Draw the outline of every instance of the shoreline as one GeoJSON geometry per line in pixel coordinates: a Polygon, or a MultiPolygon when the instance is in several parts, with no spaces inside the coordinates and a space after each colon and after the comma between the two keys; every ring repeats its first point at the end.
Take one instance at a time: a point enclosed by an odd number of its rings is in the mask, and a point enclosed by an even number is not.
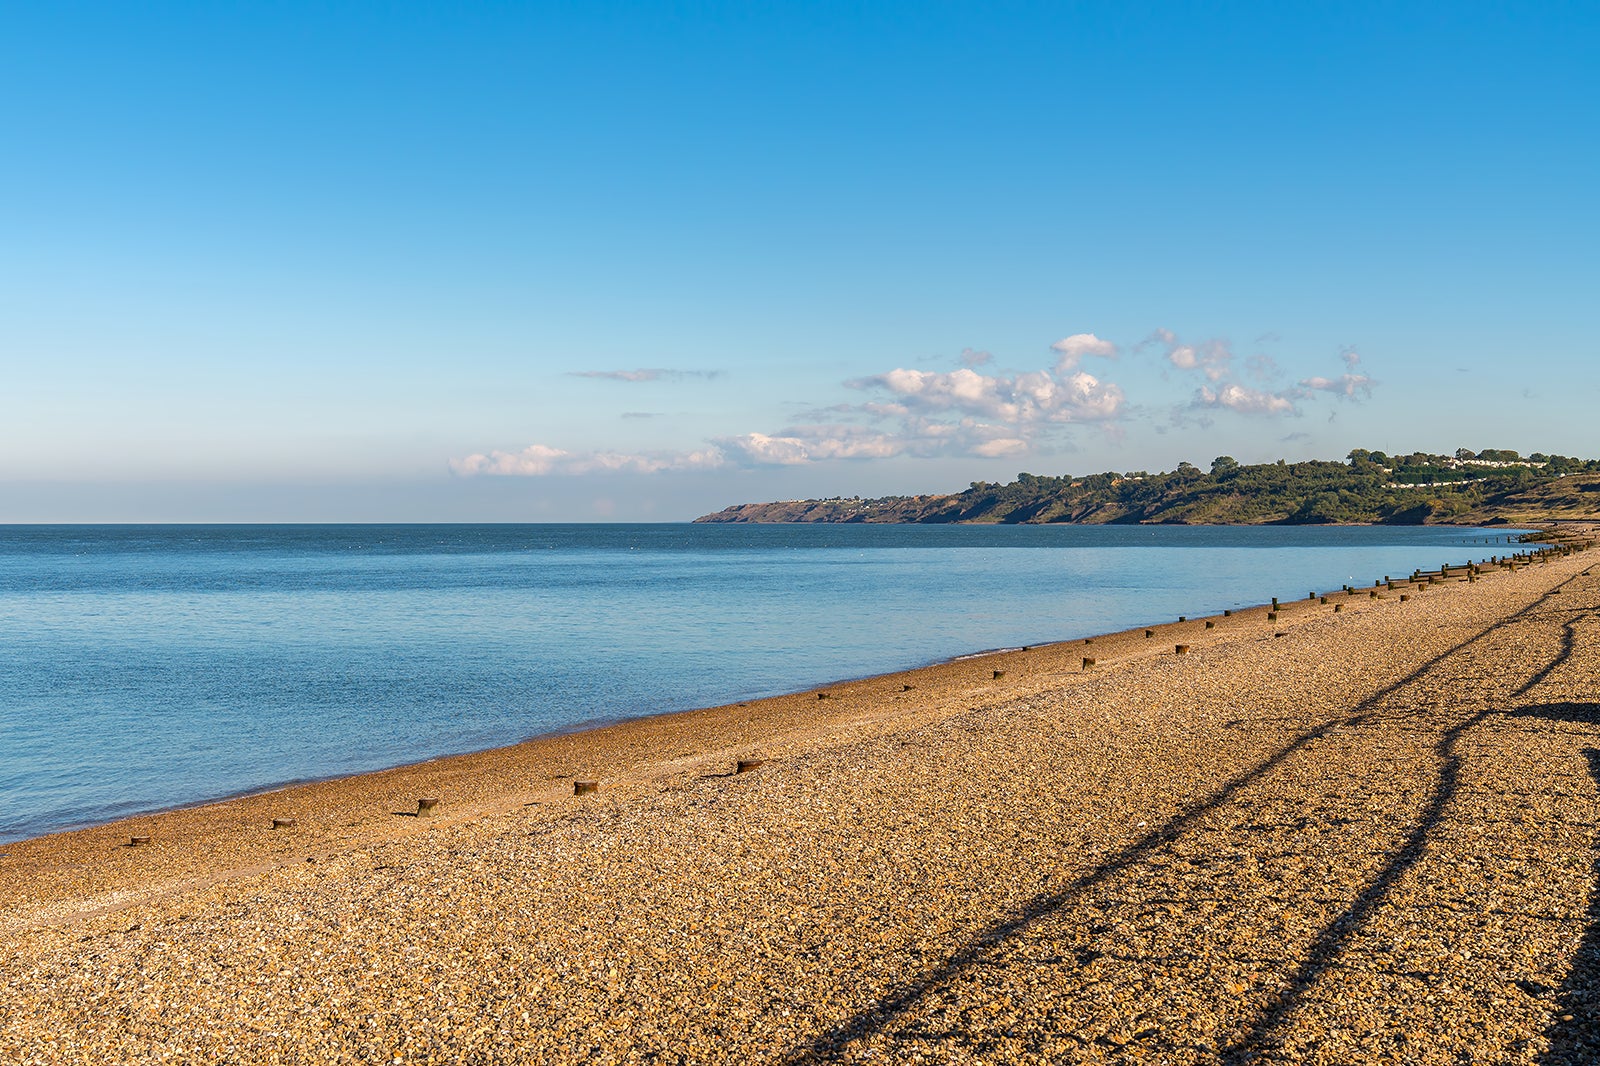
{"type": "Polygon", "coordinates": [[[1474,1048],[1555,1063],[1580,1035],[1572,1006],[1600,985],[1576,951],[1590,929],[1600,791],[1581,752],[1600,743],[1600,707],[1594,706],[1600,588],[1590,551],[1505,570],[1283,602],[1272,623],[1266,606],[924,667],[748,703],[676,714],[10,844],[0,865],[0,977],[16,1009],[0,1022],[0,1048],[27,1062],[157,1058],[622,1061],[651,1055],[689,1061],[1133,1059],[1215,1063],[1263,1048],[1281,1061],[1392,1058],[1445,1063],[1474,1048]],[[441,797],[435,817],[415,817],[420,796],[441,797]],[[767,759],[751,773],[735,773],[734,759],[767,759]],[[574,796],[573,781],[593,779],[599,791],[574,796]]]}
{"type": "MultiPolygon", "coordinates": [[[[90,819],[0,844],[0,865],[10,850],[31,841],[117,827],[168,815],[321,786],[413,770],[452,760],[483,758],[501,752],[623,726],[686,715],[709,714],[776,700],[788,700],[808,695],[820,689],[835,688],[879,680],[895,680],[929,670],[1014,653],[1115,638],[1165,624],[1152,622],[1137,624],[1121,631],[1045,641],[1037,644],[970,651],[911,667],[829,681],[787,692],[707,706],[583,722],[485,748],[439,754],[422,759],[365,770],[289,780],[167,806],[154,806],[103,820],[90,819]]],[[[1517,527],[1521,534],[1507,546],[1556,544],[1566,538],[1560,527],[1571,527],[1577,536],[1600,530],[1600,523],[1561,519],[1538,529],[1517,527]]],[[[1266,610],[1267,604],[1247,604],[1229,610],[1231,614],[1266,610]]],[[[1222,619],[1223,613],[1192,616],[1199,621],[1222,619]]],[[[1382,526],[1374,523],[1349,523],[1353,526],[1382,526]]],[[[1460,526],[1464,529],[1486,528],[1479,526],[1460,526]]],[[[398,523],[368,523],[384,526],[398,523]]]]}
{"type": "MultiPolygon", "coordinates": [[[[1258,627],[1275,606],[1256,604],[1174,622],[1150,623],[1092,636],[966,653],[914,667],[834,681],[778,695],[575,726],[484,749],[442,755],[378,769],[291,782],[46,832],[0,845],[0,894],[9,889],[12,876],[33,852],[78,854],[101,850],[110,842],[149,836],[148,855],[172,840],[247,835],[278,817],[293,817],[299,844],[307,827],[319,827],[312,840],[323,847],[350,840],[402,836],[412,827],[394,820],[410,818],[419,825],[444,825],[509,803],[538,804],[560,800],[569,781],[631,782],[641,774],[717,759],[734,764],[744,753],[759,758],[760,740],[725,744],[732,730],[745,739],[763,730],[770,740],[898,722],[900,717],[947,713],[952,698],[989,704],[1017,697],[1016,676],[1021,669],[1041,674],[1052,683],[1082,681],[1085,645],[1101,671],[1160,655],[1176,635],[1193,646],[1216,642],[1246,626],[1258,627]],[[852,711],[849,704],[881,686],[910,705],[934,697],[937,709],[852,711]],[[658,745],[668,737],[703,729],[714,736],[710,746],[663,757],[658,745]],[[595,755],[579,769],[572,751],[629,751],[632,761],[603,773],[605,756],[595,755]],[[375,792],[398,797],[387,812],[354,810],[350,798],[375,792]],[[406,791],[444,801],[428,819],[417,818],[406,791]],[[357,834],[335,834],[331,814],[310,814],[321,804],[358,820],[342,824],[357,834]],[[516,772],[524,788],[485,788],[483,779],[516,772]],[[1010,680],[992,677],[986,688],[969,692],[966,687],[998,669],[1010,680]],[[530,768],[572,770],[560,773],[531,773],[530,768]]],[[[1285,600],[1275,631],[1315,616],[1309,600],[1285,600]]],[[[288,834],[271,833],[265,845],[245,849],[252,858],[267,861],[285,850],[288,834]]],[[[1519,545],[1553,545],[1566,539],[1560,534],[1544,540],[1519,541],[1519,545]]],[[[1576,536],[1598,531],[1600,524],[1577,523],[1576,536]]]]}
{"type": "MultiPolygon", "coordinates": [[[[746,707],[750,704],[805,695],[817,689],[880,679],[893,679],[902,674],[908,675],[934,668],[1008,653],[1075,643],[1084,637],[1071,637],[1034,644],[963,652],[947,658],[875,674],[867,674],[824,682],[797,690],[746,699],[738,699],[729,703],[700,707],[684,707],[675,711],[662,711],[655,714],[625,715],[603,719],[592,719],[566,727],[557,728],[492,746],[456,752],[446,752],[410,762],[402,762],[387,766],[330,775],[288,779],[260,787],[249,787],[240,791],[192,800],[174,805],[157,805],[110,818],[92,818],[5,842],[0,842],[0,864],[5,860],[6,851],[32,840],[104,829],[179,812],[244,800],[291,791],[300,787],[311,787],[399,771],[411,770],[447,760],[468,759],[533,744],[597,730],[605,730],[634,722],[645,722],[675,715],[706,714],[706,712],[727,711],[733,707],[746,707]]],[[[1541,528],[1517,528],[1518,537],[1506,547],[1556,543],[1563,540],[1562,527],[1571,527],[1580,534],[1597,530],[1597,523],[1574,520],[1559,520],[1541,528]],[[1553,538],[1535,539],[1543,533],[1554,533],[1553,538]]],[[[1090,639],[1105,639],[1144,630],[1148,624],[1140,623],[1121,631],[1090,635],[1090,639]]],[[[1233,614],[1267,607],[1261,603],[1249,603],[1240,607],[1230,608],[1233,614]]],[[[1221,612],[1211,615],[1196,615],[1197,619],[1222,619],[1221,612]]],[[[1357,527],[1366,527],[1382,523],[1348,523],[1357,527]]],[[[368,523],[368,525],[405,525],[405,523],[368,523]]],[[[1512,531],[1501,531],[1498,536],[1512,536],[1512,531]]],[[[501,525],[530,525],[530,523],[501,523],[501,525]]],[[[438,523],[413,523],[413,525],[438,525],[438,523]]],[[[482,525],[482,523],[458,523],[458,525],[482,525]]],[[[347,523],[326,523],[326,525],[347,525],[347,523]]],[[[533,523],[533,525],[549,525],[549,523],[533,523]]],[[[1154,627],[1159,623],[1148,623],[1154,627]]]]}
{"type": "MultiPolygon", "coordinates": [[[[602,696],[564,709],[591,712],[589,718],[544,729],[531,720],[525,724],[535,728],[529,733],[479,730],[477,736],[461,735],[462,729],[430,743],[430,728],[411,729],[407,715],[375,716],[375,727],[387,742],[380,756],[363,766],[360,761],[323,755],[339,756],[339,749],[317,748],[315,740],[301,744],[302,757],[296,758],[278,750],[274,759],[243,760],[248,772],[232,777],[204,773],[204,761],[190,788],[167,789],[160,780],[147,779],[135,770],[129,776],[138,786],[93,790],[75,795],[70,787],[39,796],[38,810],[27,807],[9,812],[18,820],[6,829],[6,840],[0,840],[0,850],[43,835],[78,831],[178,810],[393,769],[482,752],[573,732],[605,727],[658,714],[707,709],[708,704],[670,699],[613,701],[602,696]],[[284,768],[292,774],[278,776],[284,768]],[[25,813],[42,815],[29,819],[25,813]]],[[[1199,608],[1203,610],[1244,609],[1274,589],[1265,581],[1245,587],[1210,581],[1206,587],[1228,593],[1218,597],[1190,589],[1177,596],[1168,596],[1165,606],[1127,598],[1124,607],[1108,617],[1053,617],[1049,624],[1004,627],[980,636],[1002,647],[975,647],[967,640],[975,634],[947,625],[956,638],[937,641],[937,651],[949,655],[949,659],[924,659],[917,649],[930,650],[928,641],[907,642],[892,655],[858,655],[844,670],[868,669],[874,673],[842,673],[844,680],[858,679],[1006,650],[1004,642],[1041,642],[1062,640],[1061,631],[1068,626],[1078,629],[1078,636],[1110,631],[1099,627],[1139,626],[1141,612],[1199,608]]],[[[775,680],[769,673],[764,684],[753,674],[749,683],[732,686],[702,686],[698,700],[721,698],[733,703],[793,694],[809,684],[841,684],[827,675],[844,665],[814,655],[808,667],[775,680]],[[739,694],[741,688],[756,695],[739,694]]],[[[1442,540],[1438,548],[1447,553],[1468,552],[1500,550],[1499,541],[1513,541],[1520,530],[1481,530],[1482,537],[1462,538],[1451,534],[1448,547],[1442,540]]],[[[1305,576],[1291,580],[1315,584],[1344,577],[1344,568],[1332,569],[1324,565],[1322,574],[1310,566],[1305,576]]],[[[959,619],[966,604],[965,598],[941,611],[938,617],[959,619]]],[[[51,717],[55,722],[72,721],[72,706],[63,703],[51,717]]],[[[130,750],[136,760],[140,752],[160,745],[140,745],[138,735],[130,737],[130,750]]],[[[604,686],[592,678],[578,683],[588,692],[604,692],[604,686]]],[[[53,763],[59,781],[70,781],[70,767],[53,763]]],[[[348,738],[343,749],[360,748],[360,738],[348,738]]],[[[270,738],[257,749],[272,753],[275,746],[270,738]]],[[[1382,567],[1403,565],[1399,559],[1384,559],[1382,567]]],[[[870,630],[864,634],[863,643],[873,642],[870,630]]],[[[986,593],[975,589],[974,602],[986,593]]],[[[1354,573],[1367,568],[1359,565],[1350,568],[1354,573]]],[[[561,717],[534,713],[531,717],[561,717]]],[[[387,527],[390,523],[376,523],[375,528],[387,527]]],[[[190,783],[181,773],[175,778],[190,783]]],[[[180,732],[190,726],[179,723],[180,732]]],[[[1320,556],[1312,552],[1313,563],[1320,556]]]]}
{"type": "MultiPolygon", "coordinates": [[[[556,741],[561,738],[676,716],[723,712],[773,700],[785,700],[809,694],[820,689],[913,675],[923,671],[1020,651],[1027,651],[1131,634],[1159,624],[1154,622],[1085,638],[1068,638],[1029,645],[972,651],[902,669],[830,681],[797,690],[714,705],[584,722],[481,749],[439,754],[411,762],[320,777],[298,778],[170,806],[156,806],[103,820],[87,820],[0,844],[0,864],[9,850],[29,841],[120,826],[167,815],[336,783],[421,768],[444,761],[484,757],[533,744],[556,741]]],[[[1568,538],[1560,527],[1572,527],[1575,537],[1600,531],[1600,523],[1567,520],[1523,531],[1513,545],[1555,545],[1568,538]]],[[[1231,609],[1232,614],[1265,609],[1266,604],[1250,604],[1231,609]]],[[[1222,613],[1194,616],[1198,621],[1221,619],[1222,613]]]]}

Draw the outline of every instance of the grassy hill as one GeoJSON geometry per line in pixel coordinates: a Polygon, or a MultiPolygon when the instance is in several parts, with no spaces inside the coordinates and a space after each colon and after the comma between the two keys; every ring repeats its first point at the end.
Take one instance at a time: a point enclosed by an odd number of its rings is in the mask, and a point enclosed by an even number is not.
{"type": "Polygon", "coordinates": [[[1060,523],[1305,524],[1353,523],[1515,525],[1600,517],[1600,461],[1536,454],[1525,458],[1506,450],[1393,456],[1357,448],[1342,462],[1321,460],[1243,465],[1223,455],[1207,471],[1183,462],[1174,471],[1042,476],[1024,472],[1007,484],[975,482],[962,492],[944,495],[824,499],[736,505],[696,520],[702,522],[1060,523]]]}
{"type": "Polygon", "coordinates": [[[1558,478],[1527,489],[1503,494],[1487,501],[1483,505],[1463,513],[1451,520],[1461,524],[1489,524],[1538,525],[1550,522],[1583,520],[1592,521],[1600,517],[1600,478],[1593,474],[1581,474],[1558,478]]]}

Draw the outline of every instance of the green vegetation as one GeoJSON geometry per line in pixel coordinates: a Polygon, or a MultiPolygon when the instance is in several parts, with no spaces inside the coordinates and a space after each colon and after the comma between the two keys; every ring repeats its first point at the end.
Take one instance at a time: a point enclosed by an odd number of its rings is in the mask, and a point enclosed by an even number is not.
{"type": "Polygon", "coordinates": [[[1408,524],[1523,520],[1543,512],[1594,515],[1600,508],[1600,483],[1577,476],[1600,473],[1600,461],[1536,453],[1525,458],[1508,449],[1460,450],[1449,456],[1420,453],[1394,456],[1357,448],[1342,462],[1320,460],[1243,465],[1228,455],[1215,458],[1207,471],[1184,461],[1173,472],[1108,472],[1078,476],[1045,476],[1024,472],[1008,484],[976,482],[954,495],[814,500],[738,505],[699,520],[717,522],[857,522],[1297,524],[1374,523],[1408,524]]]}

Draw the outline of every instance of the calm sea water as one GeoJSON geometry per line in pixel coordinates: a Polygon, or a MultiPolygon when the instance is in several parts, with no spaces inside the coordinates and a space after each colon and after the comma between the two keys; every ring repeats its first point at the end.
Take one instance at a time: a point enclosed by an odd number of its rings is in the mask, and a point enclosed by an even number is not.
{"type": "Polygon", "coordinates": [[[0,527],[0,842],[306,779],[338,775],[487,747],[592,723],[781,693],[832,680],[900,669],[974,651],[1070,638],[1263,601],[1506,552],[1506,532],[1438,528],[1196,527],[739,526],[649,525],[0,527]]]}

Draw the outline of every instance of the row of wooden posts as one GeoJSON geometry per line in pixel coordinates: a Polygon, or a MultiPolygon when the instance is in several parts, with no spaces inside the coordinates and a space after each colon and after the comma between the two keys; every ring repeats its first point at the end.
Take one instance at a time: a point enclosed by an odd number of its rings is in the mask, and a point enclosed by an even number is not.
{"type": "MultiPolygon", "coordinates": [[[[1527,565],[1532,562],[1547,562],[1550,558],[1569,555],[1578,550],[1587,550],[1595,546],[1592,540],[1576,545],[1560,545],[1517,554],[1505,559],[1491,558],[1490,563],[1514,570],[1517,565],[1527,565]]],[[[1451,576],[1453,571],[1464,572],[1469,583],[1475,582],[1483,572],[1482,565],[1469,562],[1465,564],[1442,564],[1437,573],[1414,570],[1405,587],[1422,584],[1435,585],[1451,576]]],[[[1379,599],[1379,588],[1385,587],[1391,592],[1403,587],[1387,575],[1380,581],[1374,581],[1374,587],[1366,590],[1370,599],[1379,599]]],[[[1267,614],[1267,621],[1277,621],[1281,600],[1276,596],[1271,598],[1271,608],[1267,614]]],[[[1319,595],[1315,591],[1308,593],[1307,600],[1316,599],[1321,606],[1330,603],[1327,595],[1319,595]]],[[[1086,671],[1096,667],[1096,658],[1082,657],[1082,669],[1086,671]]],[[[1358,595],[1361,590],[1349,585],[1343,585],[1343,591],[1350,596],[1358,595]]],[[[1175,653],[1180,655],[1189,653],[1189,644],[1176,644],[1175,653]]],[[[1145,639],[1153,639],[1158,631],[1147,627],[1144,632],[1145,639]]],[[[1332,605],[1334,613],[1341,613],[1344,605],[1336,603],[1332,605]]],[[[1408,602],[1411,595],[1403,593],[1399,597],[1399,602],[1408,602]]],[[[1223,617],[1232,616],[1232,609],[1223,609],[1223,617]]],[[[1214,622],[1206,619],[1205,628],[1214,628],[1214,622]]],[[[1178,623],[1187,622],[1186,616],[1179,615],[1178,623]]]]}
{"type": "MultiPolygon", "coordinates": [[[[1451,577],[1453,572],[1464,572],[1468,582],[1475,582],[1483,570],[1483,564],[1469,563],[1462,565],[1442,564],[1437,572],[1415,570],[1405,583],[1397,582],[1386,576],[1367,591],[1370,599],[1379,599],[1378,588],[1395,591],[1402,587],[1434,585],[1451,577]]],[[[1595,541],[1587,540],[1580,543],[1564,543],[1503,557],[1491,557],[1487,564],[1512,571],[1521,566],[1547,562],[1553,558],[1569,556],[1577,551],[1592,549],[1595,541]]],[[[441,801],[436,797],[417,798],[416,817],[432,817],[441,801]]],[[[596,780],[574,780],[573,795],[580,796],[597,792],[600,786],[596,780]]],[[[764,765],[765,759],[736,760],[734,774],[743,774],[764,765]]],[[[276,830],[296,827],[295,818],[272,818],[271,829],[276,830]]],[[[128,842],[130,847],[149,846],[152,839],[150,835],[133,835],[128,842]]],[[[1279,597],[1272,597],[1266,620],[1276,622],[1280,606],[1279,597]]],[[[1098,660],[1085,655],[1081,661],[1083,671],[1094,669],[1098,660]]],[[[1310,592],[1307,598],[1317,600],[1320,606],[1329,604],[1328,596],[1310,592]]],[[[1175,655],[1187,655],[1191,649],[1189,644],[1175,644],[1175,655]]],[[[992,678],[997,681],[1007,676],[1004,669],[992,669],[992,678]]],[[[1350,596],[1358,595],[1361,590],[1345,584],[1343,591],[1350,596]]],[[[1155,628],[1145,628],[1145,639],[1152,639],[1158,634],[1155,628]]],[[[831,695],[824,690],[816,693],[818,700],[828,699],[831,695]]],[[[1215,621],[1208,619],[1203,621],[1206,629],[1214,629],[1215,621]]],[[[1399,596],[1399,602],[1407,602],[1411,596],[1404,593],[1399,596]]],[[[1229,618],[1233,613],[1233,609],[1223,609],[1222,615],[1229,618]]],[[[902,683],[901,691],[911,691],[914,686],[902,683]]],[[[1343,605],[1335,602],[1334,613],[1342,612],[1343,605]]],[[[1177,622],[1186,624],[1187,616],[1180,615],[1177,622]]],[[[1094,638],[1086,638],[1084,644],[1091,644],[1094,638]]]]}
{"type": "MultiPolygon", "coordinates": [[[[439,797],[422,797],[417,799],[416,817],[432,817],[441,802],[439,797]]],[[[573,785],[573,796],[581,796],[597,792],[600,786],[597,780],[574,780],[573,785]]],[[[736,760],[734,774],[741,774],[752,771],[764,765],[767,760],[761,759],[736,760]]],[[[272,818],[271,829],[276,830],[295,827],[297,823],[295,818],[272,818]]],[[[149,846],[152,841],[151,835],[134,835],[129,838],[129,847],[149,846]]]]}

